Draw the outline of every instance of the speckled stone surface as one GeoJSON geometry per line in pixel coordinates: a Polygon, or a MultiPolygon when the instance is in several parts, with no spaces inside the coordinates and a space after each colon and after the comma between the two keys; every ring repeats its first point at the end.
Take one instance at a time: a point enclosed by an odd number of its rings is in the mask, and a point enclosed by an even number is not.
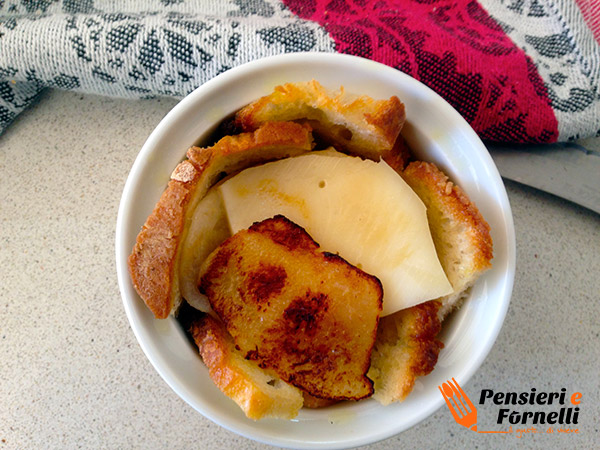
{"type": "MultiPolygon", "coordinates": [[[[127,321],[117,285],[114,255],[114,234],[119,201],[128,172],[146,137],[176,102],[171,100],[126,101],[54,91],[47,93],[36,106],[22,115],[0,139],[0,449],[80,448],[261,449],[270,447],[238,436],[210,422],[186,404],[162,381],[142,352],[127,321]]],[[[478,434],[457,425],[445,407],[409,431],[367,448],[373,449],[426,448],[597,448],[600,443],[600,216],[568,202],[514,183],[506,182],[517,233],[517,272],[512,300],[503,329],[487,360],[464,388],[477,399],[482,389],[517,392],[565,390],[584,394],[579,409],[578,434],[478,434]]],[[[496,430],[508,428],[495,424],[499,406],[487,404],[478,406],[480,429],[496,430]]],[[[525,410],[544,410],[529,405],[525,410]]]]}

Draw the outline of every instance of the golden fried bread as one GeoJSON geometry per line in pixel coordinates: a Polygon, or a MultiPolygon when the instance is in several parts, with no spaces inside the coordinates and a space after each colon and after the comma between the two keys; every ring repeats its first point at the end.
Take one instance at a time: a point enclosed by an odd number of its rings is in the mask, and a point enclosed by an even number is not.
{"type": "Polygon", "coordinates": [[[376,343],[372,353],[371,367],[367,375],[374,381],[375,392],[373,398],[385,405],[394,402],[403,401],[412,390],[417,377],[426,375],[432,371],[437,361],[438,356],[443,344],[436,338],[442,326],[437,314],[441,304],[434,300],[395,313],[391,315],[381,318],[376,343]]]}
{"type": "Polygon", "coordinates": [[[310,127],[288,122],[270,122],[263,125],[254,132],[225,137],[211,147],[205,148],[192,147],[188,152],[188,157],[175,168],[166,189],[138,235],[132,252],[128,259],[129,270],[135,289],[157,318],[167,318],[171,312],[176,310],[181,300],[179,285],[179,261],[182,244],[185,240],[191,217],[199,201],[203,198],[210,187],[225,173],[231,173],[259,163],[300,154],[312,150],[313,142],[310,127]]]}
{"type": "Polygon", "coordinates": [[[477,208],[470,200],[461,188],[450,181],[446,175],[432,163],[419,161],[410,163],[402,173],[402,176],[426,205],[429,224],[439,259],[454,290],[451,294],[440,299],[442,305],[439,312],[441,320],[458,305],[469,287],[473,285],[482,273],[491,267],[491,260],[493,256],[493,245],[489,226],[477,208]]]}
{"type": "Polygon", "coordinates": [[[346,94],[342,88],[336,93],[330,92],[313,79],[309,82],[289,83],[276,87],[272,93],[259,99],[240,110],[236,115],[236,125],[247,131],[255,129],[263,123],[271,120],[308,121],[315,131],[331,145],[344,152],[378,161],[380,157],[391,150],[405,121],[405,112],[404,105],[397,97],[393,96],[387,100],[375,100],[367,96],[356,97],[346,94]]]}
{"type": "Polygon", "coordinates": [[[193,322],[189,330],[209,371],[209,375],[215,384],[222,392],[235,401],[249,418],[256,420],[267,417],[273,417],[291,419],[295,417],[303,404],[303,395],[300,390],[282,381],[271,371],[259,368],[256,362],[245,359],[235,347],[235,343],[220,321],[207,314],[193,322]]]}
{"type": "Polygon", "coordinates": [[[383,293],[380,281],[349,264],[339,256],[319,250],[319,245],[301,228],[281,215],[252,225],[249,229],[240,231],[227,240],[210,255],[201,268],[200,277],[200,288],[208,297],[213,309],[223,321],[244,356],[255,361],[262,367],[273,369],[282,379],[304,390],[315,397],[336,400],[356,400],[370,396],[373,392],[372,382],[365,375],[369,367],[371,350],[375,340],[383,293]]]}

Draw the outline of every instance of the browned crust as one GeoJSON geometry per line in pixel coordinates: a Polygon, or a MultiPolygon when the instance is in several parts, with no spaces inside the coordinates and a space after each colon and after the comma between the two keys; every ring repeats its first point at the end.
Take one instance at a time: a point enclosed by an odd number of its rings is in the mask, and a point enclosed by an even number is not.
{"type": "Polygon", "coordinates": [[[382,158],[392,169],[399,173],[403,171],[408,163],[411,157],[411,152],[409,147],[402,135],[399,135],[394,145],[390,151],[385,153],[382,158]]]}
{"type": "Polygon", "coordinates": [[[269,149],[273,147],[298,147],[307,152],[312,149],[311,127],[306,124],[299,124],[292,122],[280,122],[274,121],[265,123],[251,132],[247,132],[232,136],[226,136],[221,139],[212,147],[207,148],[191,147],[187,153],[187,158],[201,170],[215,164],[215,160],[228,159],[243,154],[244,158],[236,163],[234,167],[228,167],[230,172],[236,171],[258,163],[265,162],[264,155],[252,153],[258,149],[269,149]]]}
{"type": "Polygon", "coordinates": [[[255,420],[270,416],[289,418],[295,417],[303,404],[303,397],[301,392],[291,386],[275,387],[276,383],[283,383],[273,374],[269,374],[253,362],[245,360],[236,348],[233,340],[221,322],[210,316],[206,315],[192,322],[189,330],[203,360],[209,371],[209,376],[217,387],[240,406],[248,417],[255,420]]]}
{"type": "Polygon", "coordinates": [[[373,125],[379,129],[384,137],[389,147],[393,146],[406,119],[405,106],[396,96],[392,96],[388,101],[375,103],[375,110],[373,113],[365,112],[364,116],[368,124],[373,125]]]}
{"type": "Polygon", "coordinates": [[[319,244],[308,234],[304,228],[296,224],[283,215],[277,215],[272,218],[255,223],[249,227],[249,231],[257,232],[269,237],[272,241],[286,248],[291,251],[298,250],[305,250],[310,252],[314,252],[319,248],[319,244]]]}
{"type": "Polygon", "coordinates": [[[133,249],[128,259],[129,270],[134,287],[156,318],[166,318],[176,308],[180,301],[178,281],[178,259],[187,228],[195,207],[210,188],[224,172],[233,172],[255,164],[302,153],[311,150],[313,145],[310,127],[290,122],[268,122],[255,131],[221,139],[212,147],[205,148],[193,147],[188,151],[188,159],[180,163],[174,171],[166,189],[138,235],[133,249]]]}
{"type": "Polygon", "coordinates": [[[474,249],[472,258],[475,270],[484,270],[490,267],[493,256],[493,245],[489,225],[485,220],[478,209],[459,186],[455,184],[433,163],[420,161],[416,161],[409,164],[403,172],[402,175],[405,180],[417,193],[429,209],[434,208],[438,210],[443,210],[446,215],[450,215],[454,220],[464,223],[466,231],[470,236],[474,249]]]}
{"type": "MultiPolygon", "coordinates": [[[[260,124],[258,113],[271,101],[273,94],[266,96],[264,96],[254,101],[243,108],[236,113],[234,124],[237,128],[248,131],[256,129],[260,124]]],[[[282,87],[280,86],[275,87],[275,91],[279,91],[282,87]]]]}
{"type": "Polygon", "coordinates": [[[233,341],[222,325],[215,319],[208,315],[194,321],[191,325],[189,331],[197,346],[204,363],[208,367],[210,376],[219,389],[224,390],[230,382],[233,369],[230,363],[230,353],[234,347],[233,341]]]}
{"type": "Polygon", "coordinates": [[[180,239],[184,226],[187,206],[193,194],[194,189],[200,177],[200,172],[187,161],[183,161],[173,173],[179,173],[179,169],[182,165],[186,174],[185,182],[174,178],[170,180],[166,189],[137,237],[135,245],[128,259],[128,265],[133,284],[137,292],[157,318],[166,318],[170,314],[174,301],[173,287],[175,274],[175,262],[179,247],[180,239]]]}
{"type": "Polygon", "coordinates": [[[415,377],[429,374],[434,368],[437,362],[438,356],[440,351],[444,345],[441,341],[437,340],[437,336],[441,330],[441,323],[438,317],[437,312],[440,307],[440,303],[436,301],[431,301],[416,306],[406,311],[404,319],[407,324],[405,331],[406,340],[409,344],[411,352],[411,369],[415,377]]]}

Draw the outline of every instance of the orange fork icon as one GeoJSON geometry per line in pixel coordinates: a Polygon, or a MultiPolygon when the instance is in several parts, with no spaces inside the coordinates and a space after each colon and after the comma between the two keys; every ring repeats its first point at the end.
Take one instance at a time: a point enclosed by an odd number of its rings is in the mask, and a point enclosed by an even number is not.
{"type": "Polygon", "coordinates": [[[443,396],[448,407],[456,422],[465,427],[474,431],[477,431],[477,411],[475,407],[463,390],[452,377],[452,382],[448,380],[447,382],[438,387],[443,396]]]}
{"type": "Polygon", "coordinates": [[[472,402],[453,377],[451,381],[449,380],[438,387],[443,396],[448,407],[455,420],[458,424],[478,433],[512,433],[512,428],[508,431],[477,431],[477,410],[472,402]]]}

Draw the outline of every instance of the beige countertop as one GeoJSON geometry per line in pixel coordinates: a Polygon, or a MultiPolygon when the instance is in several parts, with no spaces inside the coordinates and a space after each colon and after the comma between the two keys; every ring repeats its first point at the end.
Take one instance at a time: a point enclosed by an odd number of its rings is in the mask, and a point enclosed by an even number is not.
{"type": "MultiPolygon", "coordinates": [[[[34,108],[22,114],[0,139],[0,424],[0,449],[81,448],[175,448],[261,449],[270,447],[245,439],[219,427],[192,409],[166,385],[145,357],[127,321],[116,279],[114,241],[117,210],[125,179],[146,137],[177,101],[166,99],[127,101],[50,90],[34,108]]],[[[556,392],[582,392],[577,425],[564,425],[579,430],[577,434],[546,433],[548,425],[535,426],[541,433],[518,434],[516,424],[512,434],[478,434],[456,425],[445,406],[421,423],[396,437],[371,445],[369,449],[424,448],[591,448],[600,446],[600,216],[561,199],[508,181],[507,189],[514,216],[517,239],[517,272],[511,304],[503,327],[490,355],[464,388],[477,399],[484,388],[499,392],[556,392]]],[[[480,427],[495,430],[508,428],[495,424],[499,409],[555,411],[555,406],[498,406],[487,403],[478,407],[480,427]]]]}

